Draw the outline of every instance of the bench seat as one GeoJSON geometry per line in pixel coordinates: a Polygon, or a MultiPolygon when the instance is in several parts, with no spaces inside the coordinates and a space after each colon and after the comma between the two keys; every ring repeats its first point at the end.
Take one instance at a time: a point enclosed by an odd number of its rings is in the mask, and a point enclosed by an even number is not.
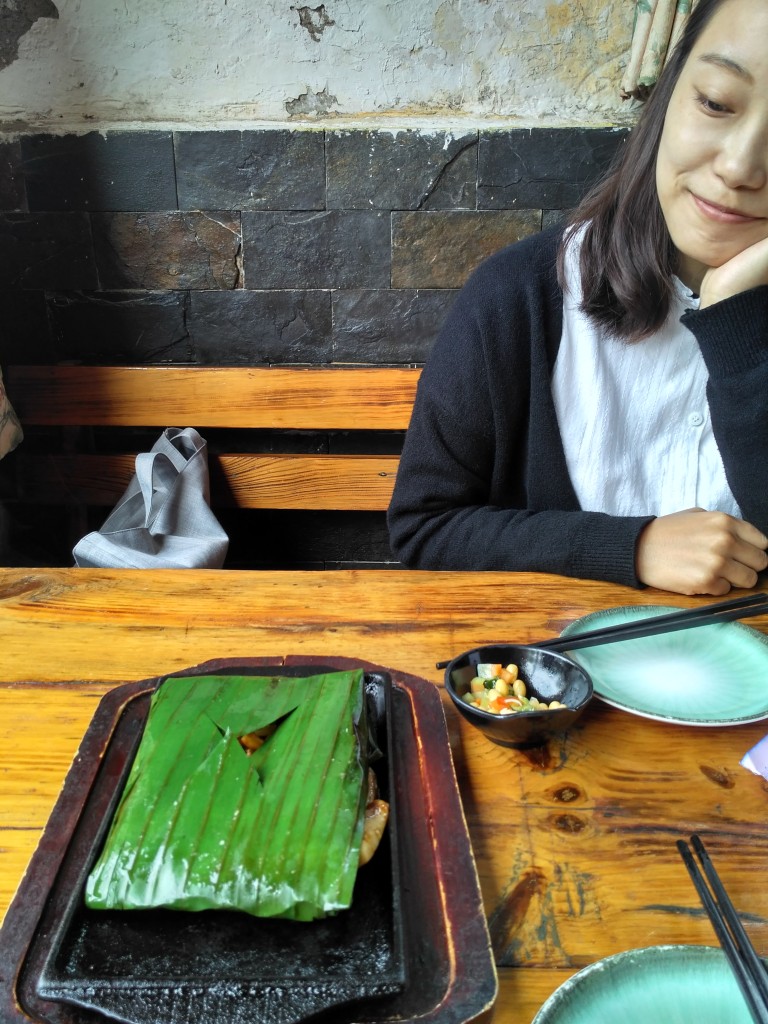
{"type": "MultiPolygon", "coordinates": [[[[161,428],[195,426],[208,441],[213,511],[237,510],[378,513],[379,526],[390,499],[420,372],[417,366],[256,367],[12,365],[3,368],[7,391],[25,430],[25,441],[1,463],[3,501],[13,509],[54,507],[65,510],[69,523],[66,547],[89,529],[96,528],[123,492],[133,472],[136,453],[149,447],[161,428]]],[[[318,565],[329,561],[318,551],[318,565]]]]}

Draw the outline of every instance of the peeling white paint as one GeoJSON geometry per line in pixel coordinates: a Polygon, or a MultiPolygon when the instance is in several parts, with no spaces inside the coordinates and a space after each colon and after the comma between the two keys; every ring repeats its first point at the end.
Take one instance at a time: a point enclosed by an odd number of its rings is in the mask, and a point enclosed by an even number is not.
{"type": "Polygon", "coordinates": [[[0,120],[8,130],[16,123],[53,130],[85,130],[120,125],[185,126],[306,124],[334,128],[391,122],[403,127],[493,124],[614,124],[631,122],[635,113],[619,96],[619,83],[629,50],[633,4],[588,0],[372,0],[364,6],[353,0],[331,0],[305,8],[285,0],[161,0],[54,0],[60,16],[36,20],[18,42],[18,57],[0,72],[0,120]]]}

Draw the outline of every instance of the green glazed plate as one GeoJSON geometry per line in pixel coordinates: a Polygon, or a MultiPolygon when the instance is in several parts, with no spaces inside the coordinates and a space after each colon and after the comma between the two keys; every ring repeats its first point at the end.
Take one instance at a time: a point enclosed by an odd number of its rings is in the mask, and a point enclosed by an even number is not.
{"type": "Polygon", "coordinates": [[[578,972],[558,988],[542,1007],[534,1019],[533,1024],[692,1024],[751,1024],[751,1015],[725,957],[720,949],[702,946],[666,945],[630,950],[599,961],[578,972]]]}
{"type": "MultiPolygon", "coordinates": [[[[645,718],[699,726],[726,726],[758,721],[768,717],[768,636],[737,622],[729,622],[607,644],[571,652],[569,656],[583,666],[592,678],[595,695],[607,703],[645,718]]],[[[673,607],[647,606],[629,606],[593,613],[572,623],[561,634],[566,636],[679,610],[673,607]]]]}

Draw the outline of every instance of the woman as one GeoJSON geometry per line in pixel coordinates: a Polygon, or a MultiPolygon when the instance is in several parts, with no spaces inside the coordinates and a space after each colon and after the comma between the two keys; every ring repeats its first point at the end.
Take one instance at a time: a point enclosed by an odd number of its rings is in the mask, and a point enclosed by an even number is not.
{"type": "Polygon", "coordinates": [[[393,552],[406,564],[421,568],[533,570],[663,588],[685,594],[725,595],[732,587],[751,587],[768,564],[768,58],[768,0],[700,0],[615,169],[580,206],[567,230],[546,231],[498,253],[477,270],[462,291],[424,369],[388,516],[393,552]]]}

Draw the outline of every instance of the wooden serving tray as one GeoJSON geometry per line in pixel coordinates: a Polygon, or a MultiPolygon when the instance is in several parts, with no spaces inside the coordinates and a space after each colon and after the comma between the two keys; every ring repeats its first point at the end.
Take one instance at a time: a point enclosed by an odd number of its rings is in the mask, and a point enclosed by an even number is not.
{"type": "Polygon", "coordinates": [[[211,661],[174,675],[241,673],[312,674],[326,670],[364,668],[367,690],[388,695],[385,742],[395,826],[369,866],[360,873],[351,910],[315,923],[267,921],[233,913],[125,912],[84,919],[81,890],[138,745],[152,693],[165,677],[123,684],[104,697],[85,736],[34,857],[6,917],[0,939],[0,1009],[9,1023],[100,1024],[111,1018],[134,1024],[200,1024],[225,1020],[234,1024],[294,1024],[298,1021],[371,1022],[420,1020],[462,1024],[488,1008],[496,997],[497,981],[470,843],[453,770],[439,690],[426,680],[353,659],[289,657],[211,661]]]}

